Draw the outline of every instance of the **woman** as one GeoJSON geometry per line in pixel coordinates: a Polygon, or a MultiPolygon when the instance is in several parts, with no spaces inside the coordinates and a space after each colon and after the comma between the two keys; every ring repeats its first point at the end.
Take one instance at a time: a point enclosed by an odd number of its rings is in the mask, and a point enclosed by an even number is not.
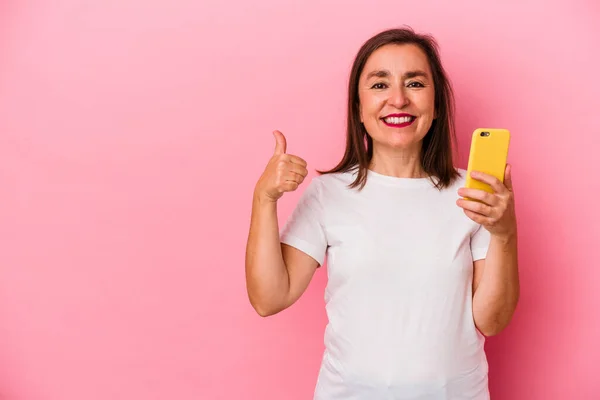
{"type": "Polygon", "coordinates": [[[275,152],[255,188],[246,260],[247,285],[250,302],[261,316],[272,315],[292,305],[305,290],[317,268],[327,261],[328,279],[325,297],[329,322],[325,334],[325,349],[314,398],[331,400],[426,399],[489,399],[486,357],[484,351],[484,337],[499,333],[510,321],[519,297],[516,222],[509,165],[506,169],[504,183],[486,174],[476,173],[472,176],[493,186],[494,194],[464,188],[465,171],[453,167],[453,96],[433,38],[403,28],[382,32],[366,42],[358,53],[350,75],[346,151],[338,166],[312,179],[280,235],[275,205],[283,193],[296,190],[307,175],[305,160],[286,153],[286,138],[277,130],[275,152]]]}

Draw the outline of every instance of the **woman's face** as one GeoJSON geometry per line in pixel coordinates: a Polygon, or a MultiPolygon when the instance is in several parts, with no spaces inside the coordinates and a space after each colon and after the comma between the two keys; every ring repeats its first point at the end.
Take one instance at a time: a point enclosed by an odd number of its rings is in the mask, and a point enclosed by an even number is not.
{"type": "Polygon", "coordinates": [[[373,52],[366,63],[359,80],[360,117],[375,147],[383,147],[400,150],[415,150],[420,148],[422,140],[430,128],[435,115],[435,94],[432,76],[427,56],[418,46],[411,44],[394,44],[384,46],[373,52]]]}

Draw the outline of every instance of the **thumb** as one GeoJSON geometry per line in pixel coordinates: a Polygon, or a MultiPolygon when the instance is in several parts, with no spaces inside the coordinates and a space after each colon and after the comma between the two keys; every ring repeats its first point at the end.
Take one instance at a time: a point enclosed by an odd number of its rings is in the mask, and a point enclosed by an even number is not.
{"type": "Polygon", "coordinates": [[[505,172],[504,183],[508,190],[509,189],[511,191],[513,190],[512,179],[512,168],[510,164],[509,163],[506,167],[505,172]]]}
{"type": "Polygon", "coordinates": [[[286,149],[287,145],[286,140],[284,136],[280,131],[276,130],[273,134],[276,140],[276,145],[274,153],[276,155],[278,155],[286,153],[286,149]]]}

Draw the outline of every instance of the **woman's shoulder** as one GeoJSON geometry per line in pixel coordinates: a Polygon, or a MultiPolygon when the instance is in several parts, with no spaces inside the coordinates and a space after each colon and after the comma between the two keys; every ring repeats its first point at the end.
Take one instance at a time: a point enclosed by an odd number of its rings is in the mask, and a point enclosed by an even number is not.
{"type": "Polygon", "coordinates": [[[347,185],[352,182],[353,182],[356,177],[356,171],[350,171],[348,172],[333,172],[323,173],[318,175],[313,178],[313,181],[319,182],[319,184],[332,185],[339,185],[337,184],[347,185]]]}
{"type": "Polygon", "coordinates": [[[455,168],[458,173],[458,177],[457,177],[456,181],[461,181],[463,184],[466,180],[467,173],[466,169],[460,168],[455,168]]]}
{"type": "Polygon", "coordinates": [[[456,178],[454,180],[450,185],[452,189],[462,187],[465,185],[466,181],[467,172],[465,169],[461,168],[455,168],[458,174],[456,178]]]}
{"type": "Polygon", "coordinates": [[[311,178],[306,189],[314,193],[318,193],[320,198],[326,198],[335,197],[350,190],[350,186],[356,177],[354,172],[329,172],[327,173],[321,173],[311,178]]]}

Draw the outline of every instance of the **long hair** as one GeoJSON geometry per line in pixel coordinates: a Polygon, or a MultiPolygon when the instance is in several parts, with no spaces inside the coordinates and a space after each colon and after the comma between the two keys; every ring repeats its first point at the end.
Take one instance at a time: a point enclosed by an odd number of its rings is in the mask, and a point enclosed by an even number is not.
{"type": "Polygon", "coordinates": [[[420,47],[425,53],[428,59],[433,78],[435,94],[435,107],[437,116],[423,140],[421,155],[421,162],[423,170],[431,177],[434,184],[438,189],[448,187],[458,175],[453,163],[453,154],[456,140],[454,122],[454,99],[453,90],[441,63],[437,42],[432,36],[424,34],[417,34],[410,28],[402,28],[383,31],[366,41],[359,50],[354,60],[349,79],[348,88],[346,147],[342,160],[333,169],[325,171],[317,171],[322,174],[353,171],[358,168],[357,179],[349,186],[353,188],[359,186],[361,190],[366,183],[368,168],[373,155],[373,143],[360,119],[360,101],[358,91],[359,79],[366,63],[371,54],[381,47],[390,44],[414,44],[420,47]]]}

